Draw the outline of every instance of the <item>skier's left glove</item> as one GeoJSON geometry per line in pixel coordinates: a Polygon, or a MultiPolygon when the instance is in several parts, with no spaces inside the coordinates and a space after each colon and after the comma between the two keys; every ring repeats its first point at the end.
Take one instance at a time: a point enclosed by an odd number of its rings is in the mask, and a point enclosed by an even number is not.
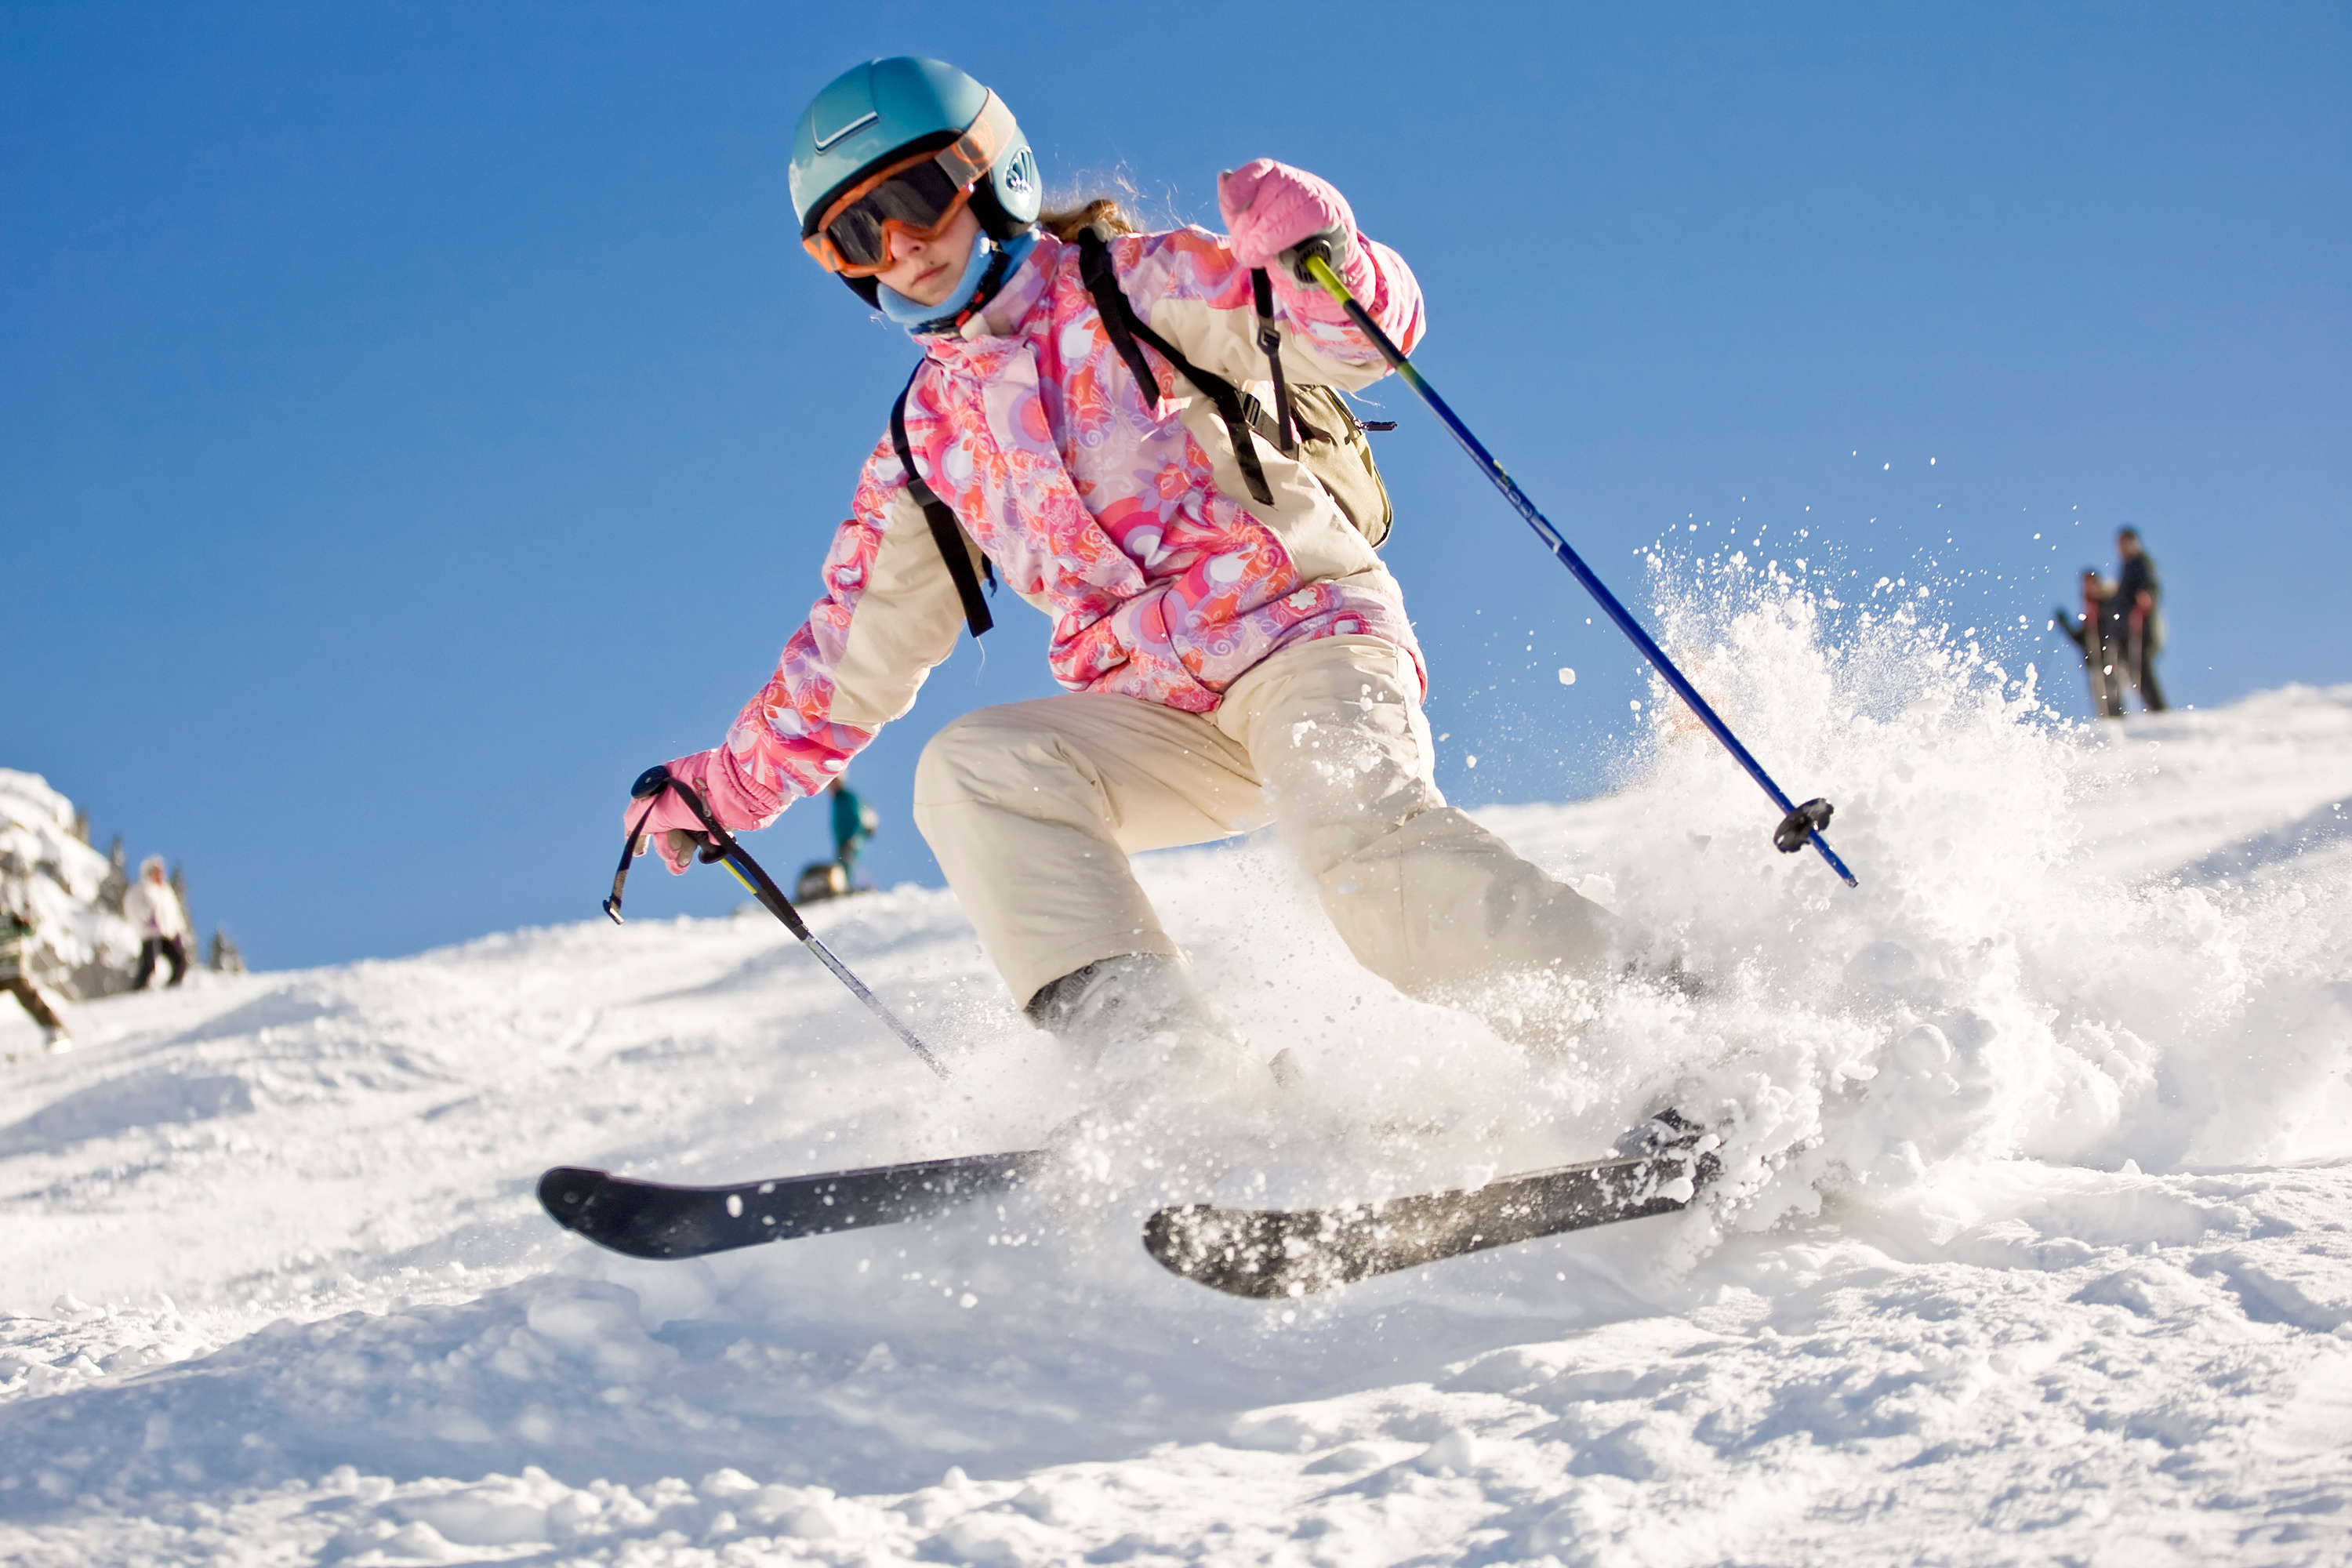
{"type": "MultiPolygon", "coordinates": [[[[782,802],[751,785],[735,758],[723,747],[675,759],[664,765],[672,778],[694,789],[716,820],[732,833],[762,827],[781,813],[782,802]]],[[[673,874],[684,874],[707,837],[703,825],[675,790],[664,788],[654,802],[635,848],[642,856],[651,842],[673,874]]],[[[631,799],[624,812],[624,833],[636,829],[639,816],[646,812],[646,802],[631,799]]]]}
{"type": "Polygon", "coordinates": [[[1249,268],[1267,268],[1293,247],[1319,237],[1329,243],[1334,268],[1344,274],[1352,257],[1355,225],[1349,205],[1335,187],[1315,174],[1262,157],[1218,176],[1218,204],[1229,233],[1229,247],[1236,261],[1249,268]]]}

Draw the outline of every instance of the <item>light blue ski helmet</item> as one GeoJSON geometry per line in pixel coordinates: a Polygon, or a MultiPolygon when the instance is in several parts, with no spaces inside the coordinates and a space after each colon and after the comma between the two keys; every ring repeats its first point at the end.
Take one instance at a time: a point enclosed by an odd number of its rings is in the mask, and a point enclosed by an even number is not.
{"type": "Polygon", "coordinates": [[[900,157],[953,144],[992,110],[1002,121],[1001,149],[973,191],[971,205],[984,230],[999,240],[1009,238],[1034,224],[1041,207],[1042,191],[1034,154],[1000,100],[971,76],[938,59],[898,57],[872,60],[846,71],[824,89],[803,112],[794,131],[788,184],[805,240],[842,191],[900,157]]]}

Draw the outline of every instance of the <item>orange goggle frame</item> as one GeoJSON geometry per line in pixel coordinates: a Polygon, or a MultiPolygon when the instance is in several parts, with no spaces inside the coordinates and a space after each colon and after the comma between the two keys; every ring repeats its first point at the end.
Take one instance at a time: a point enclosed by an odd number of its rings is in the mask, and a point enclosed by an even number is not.
{"type": "Polygon", "coordinates": [[[936,238],[968,204],[974,187],[1018,134],[1013,118],[992,89],[972,124],[950,146],[896,162],[858,182],[831,203],[814,231],[803,237],[803,247],[825,270],[851,278],[872,277],[893,265],[888,236],[894,232],[922,240],[936,238]],[[860,232],[848,249],[872,251],[875,259],[856,261],[832,234],[836,225],[860,232]],[[907,174],[927,164],[936,165],[937,174],[924,169],[922,178],[908,180],[907,174]]]}

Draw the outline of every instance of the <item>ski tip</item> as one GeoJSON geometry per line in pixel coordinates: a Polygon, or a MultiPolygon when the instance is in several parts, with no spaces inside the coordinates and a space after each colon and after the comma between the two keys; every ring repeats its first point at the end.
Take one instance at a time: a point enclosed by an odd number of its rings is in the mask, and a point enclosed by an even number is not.
{"type": "Polygon", "coordinates": [[[1142,1230],[1145,1250],[1162,1267],[1177,1276],[1220,1289],[1215,1247],[1203,1246],[1198,1233],[1203,1219],[1213,1212],[1205,1205],[1162,1206],[1149,1216],[1142,1230]]]}
{"type": "Polygon", "coordinates": [[[1347,1276],[1334,1268],[1315,1268],[1312,1258],[1303,1266],[1286,1257],[1279,1213],[1228,1210],[1205,1204],[1164,1207],[1150,1215],[1144,1227],[1144,1244],[1150,1256],[1171,1273],[1228,1295],[1260,1300],[1296,1297],[1344,1281],[1347,1276]]]}
{"type": "Polygon", "coordinates": [[[595,1197],[610,1180],[606,1172],[582,1168],[559,1167],[547,1171],[538,1182],[538,1199],[550,1216],[565,1228],[580,1232],[595,1197]]]}
{"type": "Polygon", "coordinates": [[[1669,1108],[1640,1132],[1641,1152],[1498,1179],[1477,1188],[1410,1194],[1365,1204],[1292,1210],[1227,1209],[1209,1205],[1170,1205],[1151,1214],[1144,1227],[1145,1248],[1171,1273],[1229,1295],[1261,1300],[1299,1297],[1475,1252],[1687,1208],[1700,1188],[1720,1175],[1719,1138],[1669,1108]]]}

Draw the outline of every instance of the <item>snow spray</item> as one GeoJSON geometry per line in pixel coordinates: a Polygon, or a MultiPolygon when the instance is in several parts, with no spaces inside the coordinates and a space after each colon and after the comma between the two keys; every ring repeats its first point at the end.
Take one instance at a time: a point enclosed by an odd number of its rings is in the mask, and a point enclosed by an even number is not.
{"type": "Polygon", "coordinates": [[[1297,248],[1301,279],[1322,285],[1407,384],[1419,395],[1498,490],[1648,661],[1656,673],[1785,815],[1772,835],[1775,847],[1786,855],[1811,844],[1848,888],[1859,882],[1822,837],[1834,809],[1824,797],[1795,805],[1625,606],[1603,584],[1356,300],[1333,268],[1328,243],[1316,239],[1297,248]]]}

